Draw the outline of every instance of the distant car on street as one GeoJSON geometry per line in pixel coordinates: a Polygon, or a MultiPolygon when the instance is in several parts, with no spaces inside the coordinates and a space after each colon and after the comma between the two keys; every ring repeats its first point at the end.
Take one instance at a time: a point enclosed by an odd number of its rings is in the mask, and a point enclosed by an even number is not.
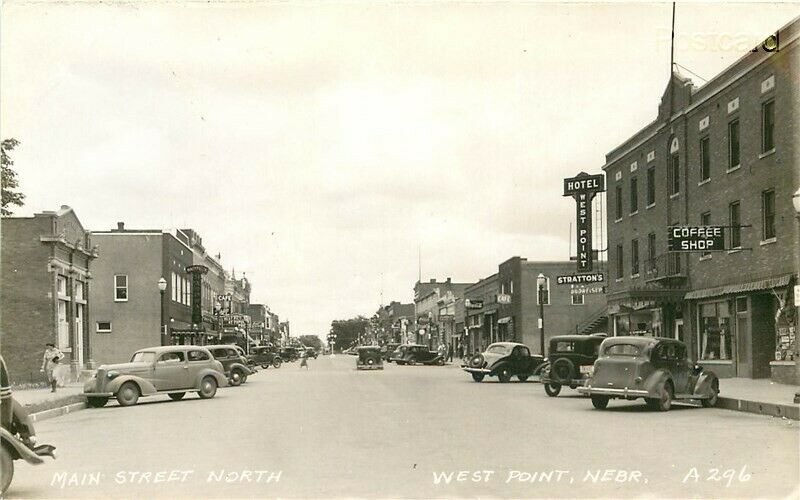
{"type": "Polygon", "coordinates": [[[529,348],[524,344],[513,342],[497,342],[488,346],[485,352],[472,356],[466,364],[462,366],[463,370],[470,373],[475,382],[482,382],[486,376],[497,376],[501,383],[509,382],[514,375],[520,382],[524,382],[530,377],[540,373],[544,363],[544,357],[540,355],[532,355],[529,348]]]}
{"type": "Polygon", "coordinates": [[[318,355],[317,351],[315,348],[311,347],[307,347],[305,348],[306,356],[310,358],[317,359],[318,355]]]}
{"type": "Polygon", "coordinates": [[[546,365],[542,369],[541,381],[544,385],[545,392],[552,397],[557,396],[563,387],[567,386],[573,389],[583,385],[592,373],[594,363],[598,356],[600,345],[606,337],[605,333],[592,335],[564,335],[552,337],[550,341],[546,365]]]}
{"type": "Polygon", "coordinates": [[[623,336],[607,338],[601,344],[599,357],[594,364],[594,372],[584,387],[579,387],[578,391],[591,397],[593,406],[598,409],[605,409],[612,398],[631,400],[644,398],[649,408],[668,412],[674,400],[699,400],[703,407],[713,407],[718,403],[719,381],[715,374],[689,362],[686,344],[677,340],[668,338],[623,336]]]}
{"type": "Polygon", "coordinates": [[[111,397],[115,397],[121,406],[135,405],[140,397],[165,394],[175,401],[182,399],[187,392],[197,392],[201,399],[214,398],[218,388],[228,385],[222,363],[214,359],[209,350],[204,347],[187,345],[149,347],[135,352],[129,363],[101,365],[95,373],[94,377],[85,383],[83,388],[89,407],[103,407],[111,397]]]}
{"type": "Polygon", "coordinates": [[[393,361],[399,365],[413,365],[417,364],[434,365],[445,365],[444,357],[433,351],[430,351],[427,346],[418,344],[405,344],[400,346],[394,351],[390,357],[390,361],[393,361]]]}
{"type": "Polygon", "coordinates": [[[300,356],[300,350],[296,347],[288,346],[290,347],[285,347],[281,348],[280,352],[280,356],[283,361],[293,362],[298,360],[300,356]]]}
{"type": "Polygon", "coordinates": [[[395,350],[402,344],[398,343],[389,343],[384,345],[381,349],[381,354],[384,361],[390,362],[390,359],[395,350]]]}
{"type": "Polygon", "coordinates": [[[269,368],[271,366],[279,369],[282,363],[282,358],[278,353],[276,348],[272,346],[258,346],[250,350],[252,351],[250,355],[254,363],[265,369],[269,368]]]}
{"type": "Polygon", "coordinates": [[[357,348],[358,356],[356,364],[357,369],[362,370],[383,370],[383,362],[380,347],[376,346],[362,346],[357,348]]]}
{"type": "Polygon", "coordinates": [[[244,353],[238,346],[232,345],[206,345],[205,348],[209,350],[216,360],[221,362],[223,366],[224,372],[228,378],[230,386],[237,386],[246,382],[248,377],[254,372],[248,365],[248,360],[244,353]]]}

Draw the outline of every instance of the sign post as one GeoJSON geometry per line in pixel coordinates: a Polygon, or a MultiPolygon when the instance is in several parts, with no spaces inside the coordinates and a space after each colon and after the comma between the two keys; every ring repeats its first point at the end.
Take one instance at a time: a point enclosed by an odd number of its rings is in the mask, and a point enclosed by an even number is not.
{"type": "Polygon", "coordinates": [[[592,216],[591,203],[596,193],[605,191],[605,178],[603,174],[591,175],[581,171],[576,177],[564,179],[564,189],[563,196],[572,196],[576,202],[577,273],[591,272],[593,268],[592,229],[592,216]]]}
{"type": "Polygon", "coordinates": [[[185,273],[192,275],[191,305],[193,330],[196,332],[204,331],[202,311],[202,276],[210,270],[205,265],[192,265],[185,268],[185,273]]]}

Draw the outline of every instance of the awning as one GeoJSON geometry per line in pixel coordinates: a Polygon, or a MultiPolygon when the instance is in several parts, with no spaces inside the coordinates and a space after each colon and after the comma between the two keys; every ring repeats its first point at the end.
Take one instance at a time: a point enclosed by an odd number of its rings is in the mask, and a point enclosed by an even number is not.
{"type": "Polygon", "coordinates": [[[694,300],[726,295],[750,292],[770,289],[788,286],[793,276],[792,274],[787,274],[779,277],[751,282],[704,289],[688,292],[685,297],[686,300],[694,300]]]}
{"type": "Polygon", "coordinates": [[[504,324],[509,323],[512,319],[512,317],[508,316],[506,317],[505,317],[498,319],[497,323],[500,324],[504,324]]]}

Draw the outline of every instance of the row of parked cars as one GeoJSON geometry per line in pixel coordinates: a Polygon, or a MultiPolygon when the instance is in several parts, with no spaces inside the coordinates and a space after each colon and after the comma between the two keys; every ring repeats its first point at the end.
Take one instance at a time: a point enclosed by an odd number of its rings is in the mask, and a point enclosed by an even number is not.
{"type": "Polygon", "coordinates": [[[369,368],[376,366],[382,368],[383,361],[390,362],[394,362],[399,365],[436,365],[441,366],[445,364],[445,358],[437,352],[430,350],[427,346],[420,344],[409,344],[392,343],[382,346],[362,346],[354,347],[345,351],[345,354],[358,355],[357,368],[369,368]]]}
{"type": "Polygon", "coordinates": [[[714,407],[718,401],[719,379],[714,373],[690,362],[686,345],[677,339],[652,337],[608,337],[604,334],[591,335],[567,335],[552,337],[548,358],[532,354],[526,345],[513,342],[492,343],[485,352],[471,357],[462,367],[478,383],[488,376],[497,376],[500,382],[508,382],[515,376],[522,382],[537,374],[548,396],[556,397],[565,386],[590,397],[594,408],[605,409],[611,399],[635,400],[642,397],[650,408],[667,411],[675,400],[699,401],[703,407],[714,407]]]}

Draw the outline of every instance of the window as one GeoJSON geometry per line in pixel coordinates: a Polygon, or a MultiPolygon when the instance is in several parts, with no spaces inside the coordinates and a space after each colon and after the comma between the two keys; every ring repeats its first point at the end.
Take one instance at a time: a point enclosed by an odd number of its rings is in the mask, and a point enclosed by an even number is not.
{"type": "Polygon", "coordinates": [[[639,355],[640,351],[639,347],[631,344],[614,344],[605,348],[604,353],[607,356],[630,356],[634,357],[639,355]]]}
{"type": "Polygon", "coordinates": [[[647,173],[647,205],[650,206],[654,205],[656,201],[656,187],[655,168],[653,167],[649,167],[647,173]]]}
{"type": "MultiPolygon", "coordinates": [[[[711,215],[710,212],[705,212],[700,215],[700,225],[703,226],[709,226],[710,224],[711,215]]],[[[711,256],[711,252],[705,251],[701,253],[701,257],[711,256]]]]}
{"type": "Polygon", "coordinates": [[[740,164],[740,155],[739,132],[739,121],[738,119],[728,123],[728,139],[729,159],[728,168],[733,169],[738,168],[740,164]]]}
{"type": "Polygon", "coordinates": [[[700,140],[700,182],[706,181],[710,179],[710,144],[709,137],[707,136],[700,140]]]}
{"type": "Polygon", "coordinates": [[[648,233],[648,272],[655,272],[656,268],[656,233],[648,233]]]}
{"type": "Polygon", "coordinates": [[[206,361],[210,360],[208,353],[198,350],[190,350],[188,353],[188,359],[190,362],[197,361],[206,361]]]}
{"type": "Polygon", "coordinates": [[[172,279],[172,289],[171,293],[173,302],[177,302],[178,300],[179,287],[178,280],[178,276],[174,271],[171,273],[172,279]]]}
{"type": "Polygon", "coordinates": [[[575,352],[575,342],[560,341],[556,343],[555,351],[560,353],[565,352],[575,352]]]}
{"type": "Polygon", "coordinates": [[[505,295],[506,291],[505,283],[501,283],[501,288],[500,293],[505,295]]]}
{"type": "Polygon", "coordinates": [[[700,334],[698,338],[699,344],[700,360],[730,360],[732,347],[731,322],[728,301],[700,304],[699,315],[700,334]]]}
{"type": "Polygon", "coordinates": [[[173,352],[168,352],[164,353],[158,358],[157,363],[182,363],[185,359],[184,352],[180,351],[175,351],[173,352]]]}
{"type": "Polygon", "coordinates": [[[128,275],[114,275],[114,284],[115,290],[114,301],[128,301],[128,275]]]}
{"type": "Polygon", "coordinates": [[[638,181],[636,177],[632,177],[630,183],[630,212],[634,213],[638,211],[638,181]]]}
{"type": "Polygon", "coordinates": [[[741,230],[740,226],[741,222],[740,205],[740,201],[736,201],[729,204],[729,247],[733,249],[741,247],[741,230]]]}
{"type": "Polygon", "coordinates": [[[769,190],[762,193],[762,208],[763,240],[765,241],[770,240],[776,237],[775,224],[775,195],[774,190],[769,190]]]}
{"type": "Polygon", "coordinates": [[[64,276],[58,275],[57,278],[57,291],[58,295],[65,296],[67,295],[67,278],[64,276]]]}
{"type": "Polygon", "coordinates": [[[623,254],[623,246],[621,245],[617,245],[616,252],[616,278],[619,279],[623,278],[624,274],[623,265],[624,267],[623,254]]]}
{"type": "Polygon", "coordinates": [[[79,300],[83,300],[85,299],[84,290],[85,290],[84,286],[84,282],[75,280],[75,291],[74,295],[75,299],[79,300]]]}
{"type": "Polygon", "coordinates": [[[637,276],[639,273],[639,248],[638,239],[633,239],[631,242],[631,272],[632,276],[637,276]]]}
{"type": "Polygon", "coordinates": [[[113,323],[109,322],[98,321],[96,324],[96,332],[99,333],[111,333],[112,331],[112,324],[113,323]]]}
{"type": "Polygon", "coordinates": [[[510,294],[513,294],[514,292],[513,280],[511,280],[509,286],[510,294]]]}
{"type": "Polygon", "coordinates": [[[621,220],[622,218],[623,207],[622,192],[622,187],[618,185],[615,190],[615,197],[616,207],[615,216],[616,214],[615,220],[621,220]]]}
{"type": "Polygon", "coordinates": [[[680,160],[678,154],[674,154],[670,157],[669,166],[669,172],[668,170],[669,178],[669,183],[670,195],[677,195],[680,191],[680,160]]]}
{"type": "Polygon", "coordinates": [[[771,100],[762,104],[762,147],[761,152],[766,153],[771,151],[775,148],[774,137],[775,120],[774,113],[774,100],[771,100]]]}
{"type": "Polygon", "coordinates": [[[571,297],[571,301],[572,305],[584,305],[584,294],[572,294],[571,297]]]}
{"type": "MultiPolygon", "coordinates": [[[[545,284],[541,293],[541,302],[544,305],[550,305],[550,293],[549,295],[550,287],[550,282],[549,277],[545,277],[545,284]]],[[[540,303],[539,299],[539,295],[537,292],[537,304],[540,303]]]]}
{"type": "Polygon", "coordinates": [[[69,326],[67,315],[68,306],[69,302],[62,300],[58,300],[57,309],[57,330],[58,334],[57,343],[57,348],[62,349],[71,347],[70,343],[69,326]]]}

